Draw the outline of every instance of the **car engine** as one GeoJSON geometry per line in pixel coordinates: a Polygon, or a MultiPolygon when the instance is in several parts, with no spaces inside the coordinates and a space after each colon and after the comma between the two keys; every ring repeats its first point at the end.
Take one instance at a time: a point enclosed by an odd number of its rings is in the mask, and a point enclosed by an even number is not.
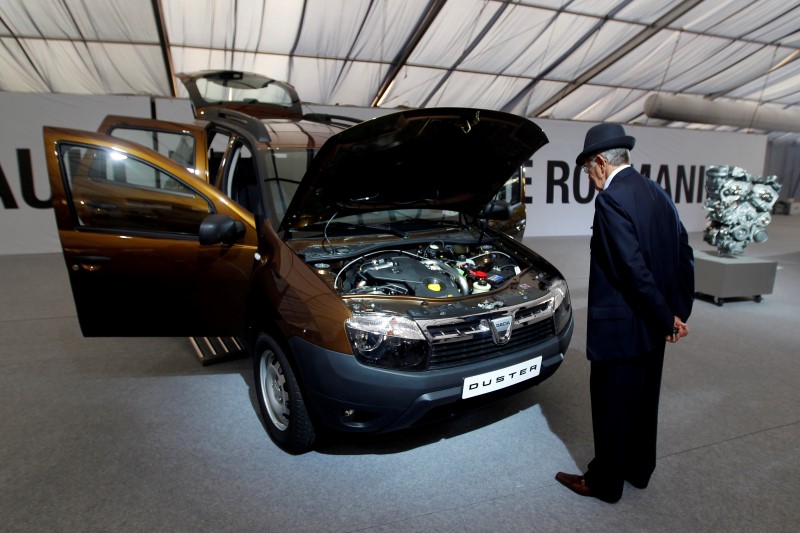
{"type": "MultiPolygon", "coordinates": [[[[339,263],[316,262],[312,265],[319,273],[335,272],[333,286],[341,295],[386,295],[413,296],[427,298],[448,298],[483,293],[498,287],[529,265],[520,265],[519,260],[490,244],[460,244],[437,241],[409,249],[382,249],[369,251],[339,263]]],[[[312,250],[306,250],[306,260],[317,257],[312,250]]]]}
{"type": "Polygon", "coordinates": [[[706,173],[707,178],[706,185],[707,198],[704,205],[709,222],[704,233],[704,241],[717,247],[720,255],[729,255],[742,254],[749,242],[761,243],[768,239],[766,228],[771,221],[770,212],[777,199],[781,186],[776,176],[759,177],[750,175],[743,168],[726,166],[711,166],[706,173]]]}

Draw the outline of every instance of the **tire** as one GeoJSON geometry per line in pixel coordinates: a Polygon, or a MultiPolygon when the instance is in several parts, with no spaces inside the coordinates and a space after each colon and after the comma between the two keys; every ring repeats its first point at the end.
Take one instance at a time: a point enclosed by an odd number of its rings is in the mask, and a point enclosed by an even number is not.
{"type": "Polygon", "coordinates": [[[287,357],[280,345],[269,335],[261,333],[254,344],[254,377],[256,393],[263,421],[270,437],[281,449],[292,454],[301,454],[311,450],[316,440],[316,433],[303,399],[301,389],[287,357]]]}

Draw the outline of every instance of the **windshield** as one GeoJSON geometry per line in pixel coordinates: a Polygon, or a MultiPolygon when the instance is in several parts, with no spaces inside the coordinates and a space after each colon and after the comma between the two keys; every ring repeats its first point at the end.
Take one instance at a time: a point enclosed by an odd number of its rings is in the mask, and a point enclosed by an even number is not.
{"type": "Polygon", "coordinates": [[[322,235],[364,235],[389,234],[406,237],[409,232],[429,230],[433,228],[452,227],[462,228],[463,220],[460,214],[454,211],[435,209],[395,209],[380,211],[359,213],[340,217],[335,215],[329,219],[315,222],[292,230],[293,234],[322,235]]]}
{"type": "Polygon", "coordinates": [[[435,209],[418,209],[400,209],[371,212],[350,215],[341,217],[333,217],[331,220],[339,222],[344,222],[358,224],[386,224],[390,225],[395,223],[411,225],[418,223],[429,223],[433,222],[438,223],[446,222],[459,223],[460,219],[459,213],[454,211],[435,209]]]}

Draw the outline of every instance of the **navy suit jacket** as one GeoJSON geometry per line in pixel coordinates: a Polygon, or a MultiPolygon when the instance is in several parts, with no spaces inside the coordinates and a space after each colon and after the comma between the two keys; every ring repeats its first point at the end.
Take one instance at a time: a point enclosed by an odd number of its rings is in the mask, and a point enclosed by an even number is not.
{"type": "Polygon", "coordinates": [[[675,316],[686,322],[691,312],[694,298],[694,262],[693,251],[688,242],[688,236],[672,200],[657,183],[628,167],[619,172],[596,198],[591,243],[587,336],[587,357],[592,361],[606,361],[633,357],[649,352],[671,334],[675,316]]]}

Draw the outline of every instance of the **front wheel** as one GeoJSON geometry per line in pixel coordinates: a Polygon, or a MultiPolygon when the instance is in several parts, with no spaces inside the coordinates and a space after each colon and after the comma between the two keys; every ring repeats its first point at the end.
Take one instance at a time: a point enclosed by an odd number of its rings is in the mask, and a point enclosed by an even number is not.
{"type": "Polygon", "coordinates": [[[271,438],[281,449],[293,454],[304,453],[312,449],[316,436],[311,419],[305,405],[297,379],[285,353],[278,343],[269,335],[263,333],[258,336],[254,345],[254,373],[256,393],[262,417],[271,438]]]}

